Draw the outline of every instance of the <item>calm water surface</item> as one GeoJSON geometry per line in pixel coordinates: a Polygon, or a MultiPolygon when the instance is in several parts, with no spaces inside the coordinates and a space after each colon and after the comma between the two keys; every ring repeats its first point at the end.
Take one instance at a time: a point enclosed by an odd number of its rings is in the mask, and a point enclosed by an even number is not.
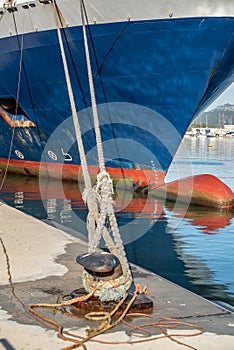
{"type": "MultiPolygon", "coordinates": [[[[115,196],[116,214],[127,255],[129,260],[140,265],[209,299],[223,301],[234,306],[234,275],[233,271],[234,259],[234,212],[219,212],[209,209],[197,207],[187,209],[178,203],[174,204],[167,203],[148,197],[117,189],[115,196]]],[[[67,182],[62,185],[56,181],[46,180],[39,182],[36,178],[8,176],[0,195],[0,199],[12,206],[41,219],[48,219],[72,229],[75,236],[78,230],[82,235],[87,236],[85,220],[87,212],[76,184],[67,182]]],[[[167,177],[167,182],[186,175],[209,173],[217,176],[227,184],[234,192],[234,139],[216,138],[209,139],[201,137],[199,138],[185,138],[177,153],[167,177]]]]}

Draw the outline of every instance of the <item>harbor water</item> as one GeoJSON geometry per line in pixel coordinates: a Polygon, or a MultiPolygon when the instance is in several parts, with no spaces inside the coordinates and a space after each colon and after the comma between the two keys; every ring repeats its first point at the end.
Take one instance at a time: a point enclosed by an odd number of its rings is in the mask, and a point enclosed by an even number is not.
{"type": "MultiPolygon", "coordinates": [[[[129,191],[124,191],[117,186],[115,197],[115,207],[117,219],[129,261],[146,268],[210,300],[219,301],[234,305],[234,275],[233,271],[234,259],[234,213],[217,211],[211,208],[193,207],[185,207],[179,203],[171,203],[129,191]]],[[[73,235],[82,235],[87,239],[86,224],[87,210],[82,200],[80,190],[76,183],[65,182],[62,184],[55,180],[41,179],[11,175],[6,178],[0,196],[0,200],[41,220],[47,220],[69,229],[73,235]]],[[[207,173],[217,176],[223,181],[234,191],[234,138],[185,137],[177,153],[166,179],[167,182],[181,177],[198,174],[207,173]]],[[[157,293],[157,285],[154,292],[157,293]]]]}

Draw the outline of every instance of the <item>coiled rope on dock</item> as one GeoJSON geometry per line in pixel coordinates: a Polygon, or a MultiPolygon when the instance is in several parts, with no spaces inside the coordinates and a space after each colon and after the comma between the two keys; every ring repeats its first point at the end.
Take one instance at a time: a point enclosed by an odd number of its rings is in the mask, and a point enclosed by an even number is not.
{"type": "MultiPolygon", "coordinates": [[[[200,335],[205,332],[204,328],[196,324],[187,323],[174,318],[162,318],[157,321],[153,320],[151,315],[142,313],[128,313],[138,293],[145,293],[145,288],[142,289],[137,286],[131,300],[118,318],[114,319],[114,315],[121,303],[123,303],[125,298],[120,301],[112,312],[104,315],[102,324],[88,331],[87,336],[83,336],[65,330],[63,325],[57,321],[41,314],[36,308],[50,308],[58,310],[65,307],[69,307],[74,302],[78,302],[77,298],[70,300],[65,300],[60,303],[51,304],[39,303],[34,303],[28,308],[17,294],[12,279],[10,260],[7,249],[0,235],[0,244],[5,257],[6,267],[11,295],[19,304],[26,314],[30,314],[38,323],[53,330],[57,331],[58,337],[73,344],[62,348],[61,350],[70,350],[80,347],[84,350],[88,350],[86,344],[89,341],[105,345],[130,345],[155,341],[159,341],[161,339],[167,338],[174,342],[190,349],[199,350],[196,348],[177,339],[180,337],[192,337],[200,335]],[[96,339],[97,335],[102,334],[121,323],[121,322],[128,328],[127,333],[131,338],[127,341],[110,341],[102,339],[96,339]],[[124,319],[129,316],[132,319],[140,316],[149,320],[147,323],[134,325],[124,319]],[[175,331],[181,326],[185,327],[188,329],[192,329],[193,333],[184,330],[182,331],[175,331]],[[160,330],[163,334],[152,334],[149,328],[160,330]],[[170,332],[170,334],[168,330],[174,330],[170,332]],[[141,339],[133,339],[137,337],[141,339]]],[[[100,313],[91,314],[93,320],[100,320],[100,313]]],[[[88,299],[92,294],[79,298],[81,302],[88,299]]],[[[89,319],[90,314],[86,315],[89,319]]]]}

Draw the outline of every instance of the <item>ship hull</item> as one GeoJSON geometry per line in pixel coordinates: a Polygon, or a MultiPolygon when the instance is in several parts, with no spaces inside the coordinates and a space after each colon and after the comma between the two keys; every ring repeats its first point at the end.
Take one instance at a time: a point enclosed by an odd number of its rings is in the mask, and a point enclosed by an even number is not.
{"type": "MultiPolygon", "coordinates": [[[[145,19],[89,24],[88,29],[88,36],[96,99],[98,106],[102,139],[106,164],[113,178],[117,181],[122,177],[133,180],[134,185],[144,188],[152,184],[161,185],[183,136],[192,119],[210,102],[232,82],[234,67],[233,59],[234,53],[234,18],[225,16],[215,17],[202,17],[145,19]]],[[[18,35],[6,35],[0,39],[1,60],[0,65],[0,102],[2,113],[9,113],[4,107],[5,102],[17,100],[19,106],[18,119],[22,113],[25,118],[32,121],[32,126],[11,126],[0,114],[0,141],[3,146],[0,150],[0,166],[3,171],[21,172],[31,175],[45,174],[66,179],[76,179],[80,168],[80,159],[71,118],[71,110],[60,47],[56,28],[22,32],[18,35]]],[[[85,148],[91,172],[95,173],[98,165],[95,138],[92,117],[90,96],[81,24],[63,28],[61,32],[78,116],[85,148]]],[[[8,14],[17,17],[17,13],[8,14]]]]}
{"type": "MultiPolygon", "coordinates": [[[[6,159],[2,158],[0,161],[0,174],[4,174],[6,168],[8,168],[8,172],[11,173],[43,178],[46,177],[57,179],[77,182],[78,181],[82,189],[84,185],[83,173],[80,165],[55,163],[26,161],[22,160],[12,160],[9,164],[6,159]]],[[[164,178],[167,172],[161,172],[148,169],[132,169],[117,167],[119,168],[107,167],[106,169],[113,181],[114,186],[124,190],[130,190],[132,189],[136,191],[148,191],[151,186],[159,186],[164,184],[164,178]]],[[[92,183],[95,184],[96,178],[99,171],[99,166],[89,166],[88,169],[92,183]]]]}

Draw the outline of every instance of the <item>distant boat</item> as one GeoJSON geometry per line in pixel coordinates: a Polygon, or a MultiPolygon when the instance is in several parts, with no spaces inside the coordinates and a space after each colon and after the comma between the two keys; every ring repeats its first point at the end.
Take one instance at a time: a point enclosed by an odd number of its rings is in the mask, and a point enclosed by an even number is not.
{"type": "Polygon", "coordinates": [[[223,129],[218,129],[215,131],[215,135],[218,137],[225,137],[226,135],[226,131],[223,129]]]}
{"type": "Polygon", "coordinates": [[[234,131],[228,131],[227,133],[226,131],[226,136],[229,137],[234,137],[234,131]]]}
{"type": "Polygon", "coordinates": [[[208,132],[206,136],[209,138],[217,137],[216,136],[216,135],[214,131],[209,131],[211,132],[208,132]]]}

